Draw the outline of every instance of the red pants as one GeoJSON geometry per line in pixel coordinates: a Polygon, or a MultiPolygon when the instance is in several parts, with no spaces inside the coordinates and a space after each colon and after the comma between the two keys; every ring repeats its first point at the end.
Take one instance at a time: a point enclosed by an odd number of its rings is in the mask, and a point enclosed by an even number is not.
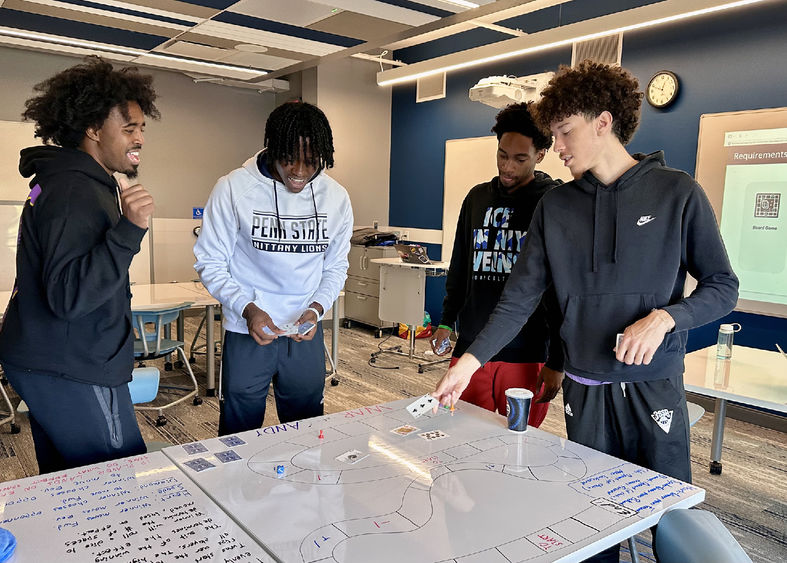
{"type": "MultiPolygon", "coordinates": [[[[506,389],[515,387],[530,389],[536,396],[542,389],[536,389],[537,377],[544,364],[540,363],[524,363],[488,362],[474,373],[468,386],[462,394],[460,399],[494,412],[496,411],[505,416],[507,408],[505,393],[506,389]]],[[[549,403],[536,403],[535,398],[531,404],[528,422],[528,426],[539,427],[547,415],[549,403]]],[[[459,360],[455,357],[451,359],[450,367],[459,360]]]]}

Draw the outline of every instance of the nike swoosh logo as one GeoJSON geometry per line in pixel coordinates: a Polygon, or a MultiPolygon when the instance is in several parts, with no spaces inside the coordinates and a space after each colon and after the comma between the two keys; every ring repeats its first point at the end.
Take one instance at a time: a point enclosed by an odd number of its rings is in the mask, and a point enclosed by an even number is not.
{"type": "Polygon", "coordinates": [[[642,226],[656,219],[652,216],[643,216],[638,219],[637,223],[637,226],[642,226]]]}

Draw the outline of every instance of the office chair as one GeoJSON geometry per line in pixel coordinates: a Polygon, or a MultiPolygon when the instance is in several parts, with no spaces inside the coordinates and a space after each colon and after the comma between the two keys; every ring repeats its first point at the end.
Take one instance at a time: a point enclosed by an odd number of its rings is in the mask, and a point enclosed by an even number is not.
{"type": "MultiPolygon", "coordinates": [[[[152,367],[135,368],[132,372],[132,380],[128,384],[131,400],[133,404],[137,404],[151,402],[156,398],[159,389],[160,375],[158,368],[152,367]]],[[[155,441],[144,441],[148,452],[159,451],[164,448],[173,445],[167,442],[155,441]]]]}
{"type": "MultiPolygon", "coordinates": [[[[190,349],[189,362],[193,363],[196,361],[195,354],[202,354],[206,352],[207,345],[207,341],[203,344],[196,344],[206,323],[208,314],[207,313],[207,309],[203,314],[197,329],[191,343],[190,349]]],[[[219,306],[215,309],[213,322],[222,320],[221,307],[219,306]]],[[[213,342],[215,352],[216,350],[217,352],[222,342],[220,338],[213,342]]]]}
{"type": "Polygon", "coordinates": [[[0,394],[8,409],[8,414],[0,413],[0,425],[10,422],[10,430],[12,434],[16,434],[20,432],[20,428],[15,420],[16,412],[10,400],[4,387],[8,384],[8,382],[3,375],[2,370],[0,370],[0,394]]]}
{"type": "Polygon", "coordinates": [[[751,563],[751,560],[729,531],[713,513],[697,509],[674,509],[669,511],[660,518],[656,537],[655,546],[661,563],[751,563]]]}
{"type": "Polygon", "coordinates": [[[192,383],[192,387],[166,386],[159,387],[172,391],[187,391],[184,395],[163,405],[136,406],[135,410],[141,411],[150,410],[157,410],[159,415],[156,422],[156,426],[163,426],[167,422],[163,410],[171,407],[192,397],[194,406],[202,404],[202,398],[198,396],[198,385],[191,367],[187,360],[183,342],[164,337],[164,327],[177,320],[181,312],[189,307],[191,303],[185,302],[166,309],[134,310],[132,313],[136,335],[134,343],[134,357],[139,361],[141,367],[143,361],[164,357],[177,351],[180,355],[185,367],[188,371],[192,383]]]}

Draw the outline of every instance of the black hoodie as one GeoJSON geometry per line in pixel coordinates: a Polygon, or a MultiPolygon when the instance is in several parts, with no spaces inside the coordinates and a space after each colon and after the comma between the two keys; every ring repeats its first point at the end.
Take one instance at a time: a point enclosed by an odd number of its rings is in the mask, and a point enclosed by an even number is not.
{"type": "Polygon", "coordinates": [[[22,211],[17,251],[15,287],[0,329],[0,362],[18,369],[43,372],[81,382],[111,387],[130,381],[133,367],[133,338],[128,271],[132,258],[139,250],[145,231],[121,216],[116,181],[91,156],[80,150],[49,146],[22,149],[19,170],[24,177],[36,176],[30,181],[31,191],[22,211]]]}
{"type": "Polygon", "coordinates": [[[536,208],[523,252],[492,316],[468,351],[482,363],[499,348],[499,343],[515,333],[522,322],[537,306],[543,292],[553,286],[563,317],[560,333],[564,344],[566,373],[599,381],[620,382],[662,379],[682,373],[687,331],[730,313],[737,300],[738,281],[730,265],[712,209],[703,190],[687,173],[665,167],[661,151],[650,155],[633,155],[639,162],[609,186],[599,182],[590,172],[547,193],[536,208]],[[616,335],[655,308],[665,309],[675,321],[674,330],[667,334],[649,365],[627,365],[615,359],[616,335]],[[682,297],[687,273],[699,282],[689,297],[682,297]]]}
{"type": "MultiPolygon", "coordinates": [[[[537,203],[547,191],[560,184],[545,173],[536,170],[534,180],[510,194],[500,185],[498,177],[472,188],[465,198],[460,211],[446,283],[446,292],[440,324],[450,326],[458,320],[458,339],[453,356],[459,357],[473,341],[484,326],[498,301],[514,264],[519,254],[537,203]]],[[[544,362],[549,355],[549,367],[562,371],[562,351],[559,336],[559,316],[553,308],[549,308],[551,315],[547,320],[547,308],[542,304],[518,333],[490,360],[517,363],[531,363],[544,362]]]]}

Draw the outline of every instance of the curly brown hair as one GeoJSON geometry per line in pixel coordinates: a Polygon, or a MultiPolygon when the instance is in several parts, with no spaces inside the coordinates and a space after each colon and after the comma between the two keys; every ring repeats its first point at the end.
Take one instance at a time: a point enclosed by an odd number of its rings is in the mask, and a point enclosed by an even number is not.
{"type": "Polygon", "coordinates": [[[34,86],[39,95],[27,100],[22,118],[36,122],[35,136],[40,138],[47,144],[51,143],[68,148],[77,148],[82,141],[88,128],[101,126],[109,115],[112,109],[117,106],[124,118],[128,119],[128,102],[136,101],[145,115],[158,120],[160,114],[154,103],[157,96],[152,86],[152,76],[140,74],[136,68],[132,67],[115,70],[111,64],[96,56],[88,56],[85,63],[67,69],[34,86]]]}
{"type": "Polygon", "coordinates": [[[623,68],[595,62],[588,59],[580,63],[574,68],[562,65],[541,94],[541,98],[535,109],[535,118],[540,127],[548,129],[550,125],[573,115],[582,115],[588,119],[593,119],[604,111],[609,111],[613,118],[612,131],[624,146],[630,141],[639,125],[640,111],[643,93],[637,90],[639,86],[638,80],[623,68]]]}

